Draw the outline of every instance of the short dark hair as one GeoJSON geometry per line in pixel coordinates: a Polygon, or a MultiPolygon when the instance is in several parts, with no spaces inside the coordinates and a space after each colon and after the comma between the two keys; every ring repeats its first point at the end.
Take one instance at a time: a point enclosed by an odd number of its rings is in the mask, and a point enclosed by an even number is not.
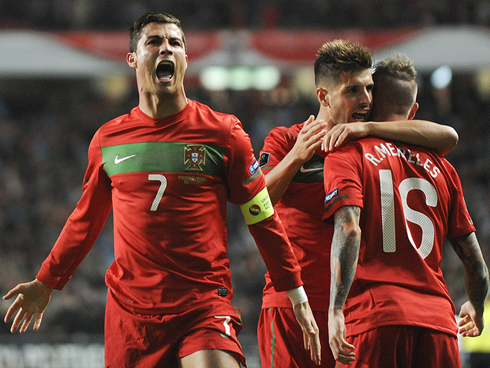
{"type": "Polygon", "coordinates": [[[383,94],[384,98],[384,104],[396,105],[408,109],[412,107],[415,102],[417,93],[417,84],[416,79],[417,73],[413,61],[403,54],[397,54],[396,56],[385,59],[376,63],[374,68],[373,75],[374,86],[373,93],[374,99],[376,104],[376,95],[380,88],[389,90],[389,93],[383,94]],[[382,87],[378,86],[383,82],[382,87]]]}
{"type": "Polygon", "coordinates": [[[397,79],[403,80],[411,82],[416,80],[417,73],[414,67],[413,61],[409,59],[406,55],[402,54],[397,54],[397,55],[378,62],[375,65],[373,73],[373,76],[377,74],[378,76],[385,75],[389,75],[397,79]]]}
{"type": "Polygon", "coordinates": [[[160,23],[165,24],[169,23],[174,24],[179,28],[182,34],[182,38],[184,45],[184,49],[187,50],[187,47],[185,37],[180,20],[171,14],[162,12],[163,13],[149,13],[145,14],[138,19],[129,30],[130,39],[129,40],[129,52],[135,52],[137,48],[137,43],[141,37],[142,29],[147,25],[151,23],[160,23]]]}
{"type": "Polygon", "coordinates": [[[315,82],[317,86],[322,83],[336,81],[340,74],[344,72],[357,72],[372,68],[373,62],[371,52],[364,46],[358,43],[354,43],[346,40],[337,39],[326,43],[318,50],[316,59],[314,64],[315,82]]]}

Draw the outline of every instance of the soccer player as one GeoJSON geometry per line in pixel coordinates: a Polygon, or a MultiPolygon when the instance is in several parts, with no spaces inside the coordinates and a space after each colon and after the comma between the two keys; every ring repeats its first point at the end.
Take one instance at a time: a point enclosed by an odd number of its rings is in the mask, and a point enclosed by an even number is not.
{"type": "MultiPolygon", "coordinates": [[[[330,247],[326,242],[332,239],[333,227],[323,223],[323,164],[326,153],[321,148],[322,136],[327,146],[338,144],[350,137],[359,137],[365,135],[376,135],[388,138],[393,136],[406,141],[423,145],[445,152],[450,151],[457,143],[457,135],[453,128],[432,123],[416,121],[400,121],[396,124],[365,122],[371,109],[372,99],[371,91],[373,87],[371,52],[361,45],[343,40],[336,40],[325,44],[320,48],[314,66],[318,100],[320,105],[317,118],[311,117],[306,122],[288,127],[275,127],[266,139],[260,157],[260,164],[265,174],[270,196],[290,238],[293,248],[302,268],[302,277],[320,332],[322,343],[322,367],[332,367],[336,364],[328,345],[328,324],[327,313],[329,300],[330,258],[330,247]],[[330,124],[338,124],[331,129],[330,124]]],[[[290,323],[294,316],[286,294],[275,289],[269,275],[266,273],[266,284],[263,295],[263,304],[258,327],[259,348],[263,367],[308,367],[313,366],[301,347],[302,331],[290,323]]],[[[407,120],[407,116],[399,119],[407,120]]]]}
{"type": "Polygon", "coordinates": [[[188,61],[185,37],[179,20],[167,13],[149,13],[138,19],[130,30],[129,52],[126,59],[129,66],[135,70],[140,103],[128,113],[106,123],[98,130],[90,143],[82,196],[34,281],[18,285],[7,293],[4,299],[16,298],[6,313],[5,322],[13,320],[11,332],[25,332],[34,318],[34,330],[38,330],[53,289],[62,289],[89,251],[112,210],[114,219],[114,245],[115,259],[106,274],[108,290],[105,326],[105,367],[237,367],[245,361],[237,336],[241,325],[240,315],[230,302],[233,296],[226,240],[226,201],[240,205],[245,219],[269,270],[275,286],[280,290],[286,290],[305,335],[305,344],[315,362],[320,360],[317,328],[302,285],[299,267],[282,225],[270,202],[263,175],[254,156],[249,138],[235,116],[215,112],[207,106],[186,98],[183,82],[188,61]]]}
{"type": "MultiPolygon", "coordinates": [[[[460,180],[453,166],[438,154],[422,147],[375,138],[365,138],[348,144],[326,156],[324,170],[330,174],[325,176],[325,221],[334,223],[334,233],[331,248],[331,276],[329,318],[330,347],[337,361],[353,367],[382,367],[398,368],[461,367],[457,336],[456,311],[447,289],[440,266],[442,260],[443,242],[446,237],[464,265],[466,289],[469,301],[461,306],[459,332],[464,336],[478,336],[483,328],[484,302],[489,282],[488,270],[483,258],[472,221],[465,204],[460,180]]],[[[413,65],[407,58],[397,57],[380,63],[376,66],[373,113],[383,119],[396,119],[409,116],[414,109],[417,87],[413,65]],[[376,101],[382,101],[381,106],[376,106],[376,101]]]]}

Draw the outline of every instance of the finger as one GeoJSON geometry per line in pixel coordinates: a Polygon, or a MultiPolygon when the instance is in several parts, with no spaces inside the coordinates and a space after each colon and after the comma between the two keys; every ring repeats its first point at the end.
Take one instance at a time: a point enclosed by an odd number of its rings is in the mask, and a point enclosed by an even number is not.
{"type": "Polygon", "coordinates": [[[354,353],[355,352],[351,351],[355,349],[355,346],[349,343],[345,340],[342,340],[342,346],[341,344],[342,350],[350,352],[354,355],[354,353]]]}
{"type": "Polygon", "coordinates": [[[40,327],[42,321],[43,315],[43,313],[38,313],[33,327],[34,331],[37,331],[40,327]]]}
{"type": "Polygon", "coordinates": [[[318,335],[315,335],[312,342],[311,341],[310,351],[311,357],[314,362],[318,365],[322,364],[321,363],[321,345],[320,340],[318,335]]]}
{"type": "Polygon", "coordinates": [[[10,290],[7,294],[3,296],[3,300],[7,300],[12,298],[20,293],[21,285],[17,285],[17,286],[10,290]]]}
{"type": "Polygon", "coordinates": [[[463,326],[470,322],[471,320],[469,316],[467,314],[466,316],[458,321],[458,326],[463,326]]]}
{"type": "Polygon", "coordinates": [[[25,333],[27,330],[33,318],[33,314],[32,313],[28,313],[25,317],[20,330],[20,333],[25,333]]]}
{"type": "Polygon", "coordinates": [[[14,315],[18,310],[20,307],[20,306],[17,300],[12,303],[12,304],[8,309],[4,319],[4,322],[7,323],[11,320],[14,315]]]}
{"type": "Polygon", "coordinates": [[[305,121],[304,126],[306,126],[312,123],[315,119],[314,115],[310,115],[308,119],[305,121]]]}
{"type": "Polygon", "coordinates": [[[338,147],[342,145],[346,139],[348,135],[347,134],[344,129],[337,137],[337,138],[334,143],[334,147],[338,147]]]}
{"type": "Polygon", "coordinates": [[[22,321],[25,315],[25,313],[21,308],[17,313],[12,324],[10,332],[13,333],[17,332],[18,328],[22,321]]]}

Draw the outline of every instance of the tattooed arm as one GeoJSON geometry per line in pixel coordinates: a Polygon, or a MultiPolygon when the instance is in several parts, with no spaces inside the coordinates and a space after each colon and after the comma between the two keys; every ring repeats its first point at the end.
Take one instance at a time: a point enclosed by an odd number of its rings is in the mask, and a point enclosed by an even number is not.
{"type": "Polygon", "coordinates": [[[346,206],[338,209],[334,215],[334,233],[332,241],[331,258],[331,275],[330,298],[328,325],[329,327],[329,343],[335,359],[340,362],[348,364],[355,360],[355,353],[352,351],[355,347],[346,341],[346,332],[343,311],[344,305],[355,275],[357,265],[361,236],[361,231],[359,224],[360,208],[355,206],[346,206]]]}
{"type": "Polygon", "coordinates": [[[462,318],[459,324],[460,327],[459,332],[464,336],[479,336],[483,330],[484,324],[483,318],[484,306],[484,302],[488,291],[489,283],[489,276],[488,269],[483,258],[482,253],[476,236],[474,232],[466,235],[450,239],[451,245],[464,265],[465,271],[465,286],[467,295],[469,300],[461,307],[460,316],[462,318]]]}

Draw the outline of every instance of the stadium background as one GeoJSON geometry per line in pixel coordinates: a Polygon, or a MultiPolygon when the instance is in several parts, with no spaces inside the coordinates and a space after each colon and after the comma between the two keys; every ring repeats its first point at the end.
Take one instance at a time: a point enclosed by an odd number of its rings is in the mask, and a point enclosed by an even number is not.
{"type": "MultiPolygon", "coordinates": [[[[490,113],[490,3],[486,0],[225,0],[171,0],[167,1],[99,0],[0,0],[0,185],[0,292],[4,295],[11,287],[34,277],[80,195],[88,144],[96,129],[111,118],[129,111],[137,102],[133,72],[123,63],[127,45],[127,30],[133,21],[146,11],[168,11],[181,19],[188,41],[190,59],[186,87],[188,97],[208,104],[216,110],[235,114],[243,122],[257,153],[272,126],[298,123],[317,112],[312,72],[316,49],[331,38],[345,38],[362,42],[372,49],[377,60],[401,51],[412,57],[419,72],[419,118],[453,126],[460,135],[459,145],[447,157],[457,169],[462,179],[466,201],[477,228],[477,233],[488,263],[490,259],[490,152],[488,124],[490,113]]],[[[52,367],[95,368],[103,366],[102,334],[105,297],[104,273],[112,259],[112,233],[110,219],[93,249],[62,292],[54,292],[40,331],[17,335],[8,334],[9,325],[0,324],[0,367],[52,367]]],[[[255,330],[261,303],[264,266],[237,207],[229,206],[229,254],[234,274],[235,302],[242,312],[244,323],[241,339],[250,368],[259,367],[255,330]]],[[[447,244],[443,268],[451,294],[458,310],[465,299],[462,265],[447,244]]],[[[10,302],[1,302],[0,313],[3,317],[10,302]]]]}

